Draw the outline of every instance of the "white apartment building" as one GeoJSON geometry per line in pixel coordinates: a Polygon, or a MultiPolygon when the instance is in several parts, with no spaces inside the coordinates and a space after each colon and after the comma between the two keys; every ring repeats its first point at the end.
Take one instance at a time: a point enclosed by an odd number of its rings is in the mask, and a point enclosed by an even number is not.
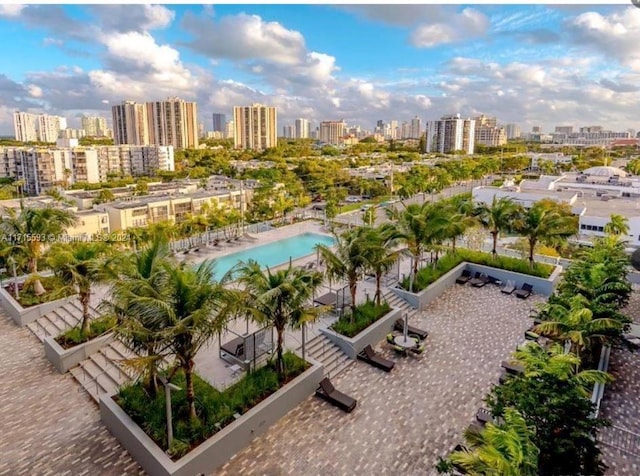
{"type": "Polygon", "coordinates": [[[631,139],[632,135],[629,131],[621,132],[605,131],[599,126],[593,126],[580,129],[580,132],[573,132],[571,127],[567,126],[565,127],[556,127],[556,132],[551,134],[553,143],[556,144],[585,147],[592,146],[598,146],[607,147],[616,141],[620,140],[631,139]]]}
{"type": "Polygon", "coordinates": [[[277,146],[277,112],[275,107],[271,107],[258,104],[253,104],[252,106],[242,107],[234,107],[234,148],[241,149],[262,150],[277,146]]]}
{"type": "Polygon", "coordinates": [[[92,137],[109,137],[110,131],[107,126],[107,122],[105,118],[97,116],[82,116],[81,121],[81,127],[85,132],[87,136],[92,137]]]}
{"type": "Polygon", "coordinates": [[[295,138],[301,139],[306,138],[310,138],[310,125],[307,119],[300,118],[295,120],[294,126],[295,128],[295,138]]]}
{"type": "Polygon", "coordinates": [[[420,139],[420,136],[421,138],[423,132],[422,127],[422,120],[417,116],[415,116],[411,121],[411,127],[410,138],[415,139],[420,139]]]}
{"type": "Polygon", "coordinates": [[[67,128],[67,122],[65,118],[58,116],[43,114],[34,114],[17,111],[14,114],[14,128],[16,141],[27,142],[38,141],[55,143],[61,131],[67,128]]]}
{"type": "Polygon", "coordinates": [[[346,125],[343,119],[339,121],[323,121],[320,123],[319,138],[320,142],[329,144],[334,145],[338,145],[342,144],[343,139],[345,135],[345,131],[346,125]]]}
{"type": "Polygon", "coordinates": [[[144,104],[139,104],[132,101],[124,101],[119,105],[112,106],[114,143],[118,145],[150,145],[149,132],[149,122],[147,116],[147,109],[144,104]]]}
{"type": "Polygon", "coordinates": [[[475,132],[475,120],[469,119],[462,119],[458,113],[456,116],[443,116],[439,121],[429,121],[427,125],[427,131],[426,144],[427,152],[452,153],[458,151],[462,151],[467,154],[474,154],[475,132]]]}

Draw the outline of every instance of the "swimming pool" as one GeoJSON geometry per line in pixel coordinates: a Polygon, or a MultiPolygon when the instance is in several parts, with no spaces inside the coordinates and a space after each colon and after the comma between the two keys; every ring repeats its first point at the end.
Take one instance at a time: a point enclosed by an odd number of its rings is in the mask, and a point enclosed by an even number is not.
{"type": "Polygon", "coordinates": [[[257,246],[234,253],[215,259],[215,274],[216,280],[220,280],[228,270],[241,261],[255,260],[263,267],[274,267],[285,263],[290,260],[295,260],[307,255],[314,253],[316,244],[321,244],[332,246],[335,241],[333,237],[312,233],[306,233],[263,245],[257,246]]]}

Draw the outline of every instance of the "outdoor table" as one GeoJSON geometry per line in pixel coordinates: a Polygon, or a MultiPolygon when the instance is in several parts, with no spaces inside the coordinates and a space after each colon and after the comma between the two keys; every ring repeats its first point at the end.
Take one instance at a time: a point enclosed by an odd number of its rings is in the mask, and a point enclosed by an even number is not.
{"type": "Polygon", "coordinates": [[[404,335],[399,335],[394,338],[394,343],[399,346],[405,349],[415,348],[416,346],[416,342],[414,338],[408,337],[405,339],[404,335]]]}

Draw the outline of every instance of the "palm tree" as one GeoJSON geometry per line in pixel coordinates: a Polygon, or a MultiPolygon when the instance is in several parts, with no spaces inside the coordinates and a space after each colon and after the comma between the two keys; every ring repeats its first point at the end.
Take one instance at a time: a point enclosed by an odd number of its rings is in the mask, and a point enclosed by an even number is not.
{"type": "Polygon", "coordinates": [[[78,242],[70,244],[57,244],[49,250],[48,264],[53,270],[55,275],[61,278],[66,288],[70,288],[77,293],[82,309],[82,319],[80,329],[80,335],[84,339],[89,337],[90,325],[90,319],[89,308],[92,286],[105,281],[108,276],[110,263],[108,258],[111,248],[103,242],[78,242]]]}
{"type": "Polygon", "coordinates": [[[518,411],[512,408],[506,408],[504,416],[504,422],[497,425],[489,422],[479,433],[468,429],[464,435],[471,449],[465,448],[452,452],[449,457],[450,462],[463,470],[466,474],[479,475],[524,476],[534,476],[538,474],[538,459],[539,451],[533,442],[534,430],[527,426],[525,419],[518,411]]]}
{"type": "Polygon", "coordinates": [[[315,318],[321,310],[307,305],[317,289],[323,281],[323,277],[321,273],[294,267],[290,263],[288,268],[273,272],[268,268],[262,270],[259,264],[254,260],[238,263],[234,272],[238,277],[238,281],[243,288],[242,299],[248,315],[259,323],[272,325],[276,330],[277,336],[276,357],[276,370],[280,381],[284,381],[285,375],[283,354],[284,338],[284,331],[287,326],[296,327],[315,318]]]}
{"type": "Polygon", "coordinates": [[[422,259],[424,251],[435,242],[442,239],[442,231],[447,224],[449,217],[444,206],[440,202],[434,203],[426,202],[421,205],[411,204],[400,210],[387,209],[387,216],[395,222],[385,225],[385,233],[389,233],[389,243],[392,245],[398,242],[405,243],[409,252],[413,258],[412,277],[417,275],[419,263],[422,259]]]}
{"type": "Polygon", "coordinates": [[[537,244],[542,243],[551,246],[561,244],[559,243],[577,232],[577,217],[570,215],[564,214],[554,202],[539,201],[526,211],[522,215],[521,219],[516,222],[515,229],[527,239],[529,247],[529,263],[532,268],[534,264],[534,251],[537,244]]]}
{"type": "Polygon", "coordinates": [[[619,332],[624,325],[618,320],[604,317],[600,318],[594,318],[593,313],[588,307],[589,301],[583,296],[578,294],[570,299],[568,305],[559,303],[546,305],[543,309],[543,314],[549,319],[534,327],[534,332],[557,340],[571,342],[571,351],[579,357],[584,349],[589,348],[594,341],[606,341],[606,332],[619,332]]]}
{"type": "Polygon", "coordinates": [[[196,267],[184,263],[178,264],[172,261],[163,264],[166,280],[161,289],[161,296],[158,308],[165,307],[159,317],[162,321],[166,321],[167,325],[163,333],[166,337],[167,346],[176,357],[178,364],[177,368],[181,368],[185,373],[186,396],[190,419],[196,419],[193,377],[195,365],[194,359],[200,349],[216,335],[222,331],[231,316],[231,311],[236,301],[229,297],[234,291],[225,288],[215,280],[213,261],[205,261],[196,267]]]}
{"type": "Polygon", "coordinates": [[[488,229],[493,239],[493,244],[492,253],[494,258],[497,257],[497,246],[499,234],[512,229],[514,221],[521,213],[522,207],[508,197],[498,198],[494,195],[491,204],[484,202],[480,203],[477,208],[475,213],[484,227],[488,229]]]}
{"type": "Polygon", "coordinates": [[[168,346],[166,336],[162,333],[168,324],[164,312],[164,302],[162,294],[167,277],[165,267],[169,257],[169,248],[165,237],[157,235],[151,243],[124,259],[118,273],[112,276],[111,299],[104,304],[118,320],[118,325],[115,330],[120,339],[130,347],[139,356],[126,362],[139,370],[143,378],[143,384],[151,396],[155,396],[158,388],[157,377],[158,364],[167,354],[168,346]]]}
{"type": "Polygon", "coordinates": [[[36,274],[38,262],[42,255],[42,245],[50,236],[55,238],[65,232],[68,227],[75,224],[76,219],[72,212],[50,206],[39,208],[26,207],[22,201],[20,210],[4,207],[3,216],[0,220],[0,229],[6,234],[15,237],[12,244],[13,251],[27,256],[29,273],[36,274]]]}
{"type": "Polygon", "coordinates": [[[326,272],[329,279],[347,280],[351,298],[351,307],[354,312],[356,308],[356,300],[357,284],[362,275],[367,267],[367,260],[365,259],[366,251],[369,245],[367,241],[367,228],[357,228],[352,230],[349,230],[340,235],[335,234],[335,251],[332,251],[328,246],[320,244],[316,248],[326,265],[326,272]]]}
{"type": "Polygon", "coordinates": [[[451,240],[452,250],[455,254],[456,248],[456,239],[464,234],[466,230],[477,222],[476,218],[472,216],[473,214],[473,206],[471,198],[468,194],[461,194],[453,197],[447,201],[448,212],[450,215],[449,219],[444,227],[443,232],[444,237],[451,240]]]}
{"type": "Polygon", "coordinates": [[[389,239],[387,234],[383,228],[379,227],[368,231],[365,238],[368,244],[364,252],[364,258],[366,262],[366,267],[375,274],[376,280],[376,291],[374,299],[378,307],[381,303],[381,282],[382,276],[390,270],[399,258],[399,252],[389,248],[389,239]]]}
{"type": "Polygon", "coordinates": [[[615,214],[611,214],[609,221],[604,228],[605,233],[615,235],[625,235],[625,236],[629,234],[629,228],[628,219],[621,215],[615,214]]]}

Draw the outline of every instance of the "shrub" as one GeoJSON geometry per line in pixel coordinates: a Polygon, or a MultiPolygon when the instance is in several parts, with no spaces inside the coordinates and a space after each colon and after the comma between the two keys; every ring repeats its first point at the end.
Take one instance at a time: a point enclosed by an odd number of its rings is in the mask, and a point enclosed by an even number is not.
{"type": "MultiPolygon", "coordinates": [[[[74,291],[70,289],[56,276],[37,277],[47,292],[38,296],[34,292],[32,284],[33,279],[29,278],[23,285],[18,287],[20,291],[18,302],[25,308],[59,299],[73,295],[74,291]]],[[[12,283],[8,284],[7,289],[13,297],[14,295],[12,283]]]]}
{"type": "MultiPolygon", "coordinates": [[[[483,265],[543,278],[548,278],[554,269],[554,266],[542,263],[534,263],[533,269],[530,265],[528,261],[516,258],[503,256],[498,256],[494,259],[492,254],[473,250],[463,249],[457,249],[455,253],[449,253],[444,256],[434,264],[426,267],[419,270],[415,278],[413,285],[413,292],[418,292],[424,289],[456,266],[465,261],[471,263],[483,265]]],[[[409,289],[410,281],[410,277],[406,277],[402,282],[403,289],[409,289]]]]}
{"type": "Polygon", "coordinates": [[[81,337],[80,328],[80,324],[66,331],[57,337],[56,340],[62,347],[66,349],[83,343],[101,335],[104,334],[115,327],[117,323],[117,319],[115,317],[105,316],[90,321],[90,327],[89,334],[84,338],[81,337]]]}
{"type": "Polygon", "coordinates": [[[336,322],[332,325],[332,329],[341,334],[348,337],[353,337],[386,314],[391,310],[390,306],[385,302],[378,306],[372,300],[357,306],[352,316],[345,314],[336,322]]]}
{"type": "MultiPolygon", "coordinates": [[[[121,388],[116,399],[122,409],[164,450],[168,450],[173,460],[178,459],[233,421],[236,413],[242,414],[275,392],[279,387],[278,378],[274,363],[270,362],[265,366],[247,374],[235,384],[222,391],[216,389],[196,374],[194,374],[194,387],[198,420],[190,421],[186,399],[186,385],[183,371],[178,371],[170,381],[182,389],[171,393],[174,424],[174,439],[171,448],[167,449],[165,393],[160,391],[153,400],[139,383],[121,388]]],[[[290,381],[306,370],[309,364],[291,352],[286,352],[284,356],[286,381],[290,381]]]]}

